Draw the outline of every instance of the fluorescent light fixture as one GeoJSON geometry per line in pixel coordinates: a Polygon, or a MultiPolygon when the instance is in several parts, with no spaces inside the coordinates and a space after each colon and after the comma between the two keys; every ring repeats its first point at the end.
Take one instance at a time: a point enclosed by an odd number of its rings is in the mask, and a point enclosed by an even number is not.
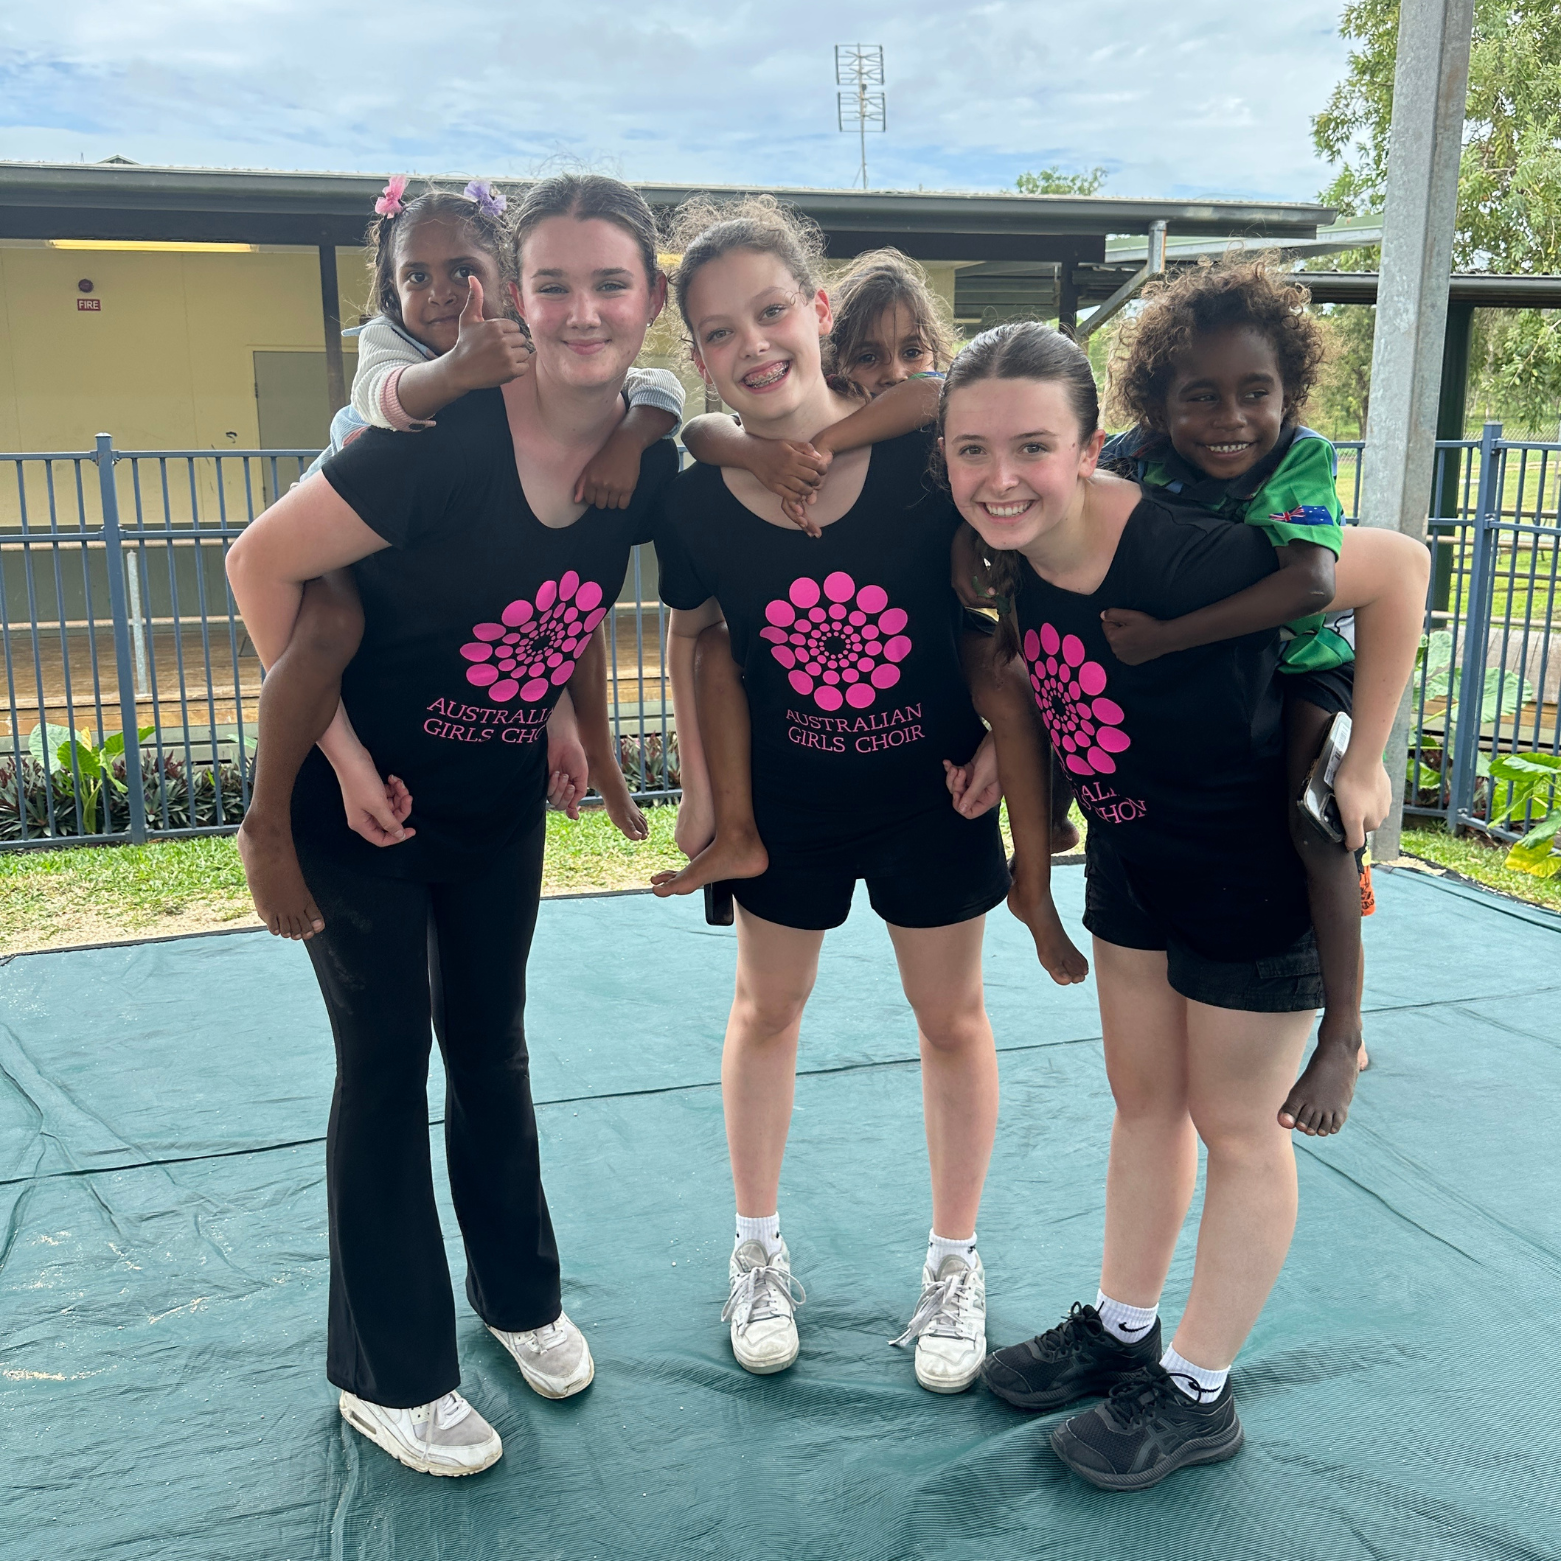
{"type": "Polygon", "coordinates": [[[48,241],[50,247],[64,250],[87,251],[168,252],[193,253],[254,253],[259,246],[243,243],[215,243],[172,241],[122,241],[79,239],[57,239],[48,241]]]}

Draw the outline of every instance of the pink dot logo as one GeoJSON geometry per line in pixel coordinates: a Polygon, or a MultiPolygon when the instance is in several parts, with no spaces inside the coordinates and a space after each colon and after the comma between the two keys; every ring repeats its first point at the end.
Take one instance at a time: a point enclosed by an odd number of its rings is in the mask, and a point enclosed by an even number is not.
{"type": "Polygon", "coordinates": [[[485,689],[490,700],[499,705],[515,699],[534,703],[569,680],[595,629],[606,615],[602,588],[594,582],[582,582],[576,572],[568,571],[560,579],[543,582],[533,601],[518,598],[503,609],[498,622],[482,622],[473,627],[473,640],[460,647],[460,654],[469,664],[465,676],[470,684],[485,689]]]}
{"type": "Polygon", "coordinates": [[[858,587],[849,574],[836,570],[821,582],[805,576],[792,581],[787,598],[773,600],[765,607],[766,626],[758,632],[771,644],[771,655],[787,672],[790,685],[801,696],[811,696],[819,709],[832,713],[845,705],[861,710],[873,705],[878,693],[900,682],[900,665],[913,647],[905,632],[909,617],[903,609],[889,607],[887,593],[877,585],[858,587]]]}
{"type": "Polygon", "coordinates": [[[1083,642],[1075,635],[1060,636],[1050,622],[1025,633],[1023,647],[1035,699],[1054,745],[1069,772],[1079,776],[1110,775],[1116,771],[1115,756],[1130,748],[1130,739],[1121,728],[1125,714],[1120,706],[1104,695],[1108,675],[1099,663],[1087,659],[1083,642]]]}

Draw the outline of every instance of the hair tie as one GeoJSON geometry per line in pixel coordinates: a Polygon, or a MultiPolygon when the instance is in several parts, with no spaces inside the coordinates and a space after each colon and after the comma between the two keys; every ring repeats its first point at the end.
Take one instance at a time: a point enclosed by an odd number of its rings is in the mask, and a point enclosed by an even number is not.
{"type": "Polygon", "coordinates": [[[502,193],[494,191],[490,183],[482,180],[472,180],[465,188],[462,194],[475,202],[482,211],[491,218],[498,218],[507,208],[507,199],[502,193]]]}
{"type": "Polygon", "coordinates": [[[409,181],[409,175],[396,175],[389,179],[374,207],[376,213],[384,217],[393,218],[401,213],[403,209],[402,197],[409,181]]]}

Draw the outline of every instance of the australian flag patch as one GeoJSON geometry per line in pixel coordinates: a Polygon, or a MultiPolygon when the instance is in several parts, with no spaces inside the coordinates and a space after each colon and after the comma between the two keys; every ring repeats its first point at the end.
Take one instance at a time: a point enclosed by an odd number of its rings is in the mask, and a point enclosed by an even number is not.
{"type": "Polygon", "coordinates": [[[1333,515],[1325,506],[1302,504],[1287,512],[1272,513],[1268,519],[1274,523],[1309,526],[1332,526],[1337,524],[1333,515]]]}

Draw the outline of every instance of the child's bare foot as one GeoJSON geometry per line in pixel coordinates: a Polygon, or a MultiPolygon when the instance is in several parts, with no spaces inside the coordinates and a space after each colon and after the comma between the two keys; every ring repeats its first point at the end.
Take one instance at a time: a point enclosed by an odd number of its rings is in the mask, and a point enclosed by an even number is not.
{"type": "Polygon", "coordinates": [[[1310,1136],[1328,1136],[1341,1130],[1347,1118],[1357,1076],[1358,1039],[1328,1041],[1320,1038],[1309,1063],[1279,1111],[1278,1120],[1282,1128],[1298,1130],[1310,1136]]]}
{"type": "Polygon", "coordinates": [[[1359,1048],[1357,1056],[1357,1064],[1359,1072],[1364,1072],[1369,1066],[1370,1060],[1366,1048],[1363,1043],[1359,1048]]]}
{"type": "Polygon", "coordinates": [[[1089,971],[1088,960],[1074,945],[1064,930],[1048,891],[1033,892],[1020,881],[1016,881],[1008,897],[1008,905],[1012,914],[1027,926],[1035,942],[1038,958],[1053,980],[1060,985],[1076,984],[1086,979],[1089,971]]]}
{"type": "Polygon", "coordinates": [[[757,877],[768,869],[767,851],[756,834],[722,836],[719,832],[710,845],[693,857],[685,868],[678,872],[664,871],[652,877],[653,891],[659,898],[692,893],[707,884],[725,880],[757,877]]]}
{"type": "Polygon", "coordinates": [[[603,796],[604,808],[613,824],[626,839],[635,842],[642,841],[649,837],[648,821],[624,786],[603,796]]]}
{"type": "Polygon", "coordinates": [[[1078,829],[1071,819],[1067,819],[1053,826],[1051,838],[1051,851],[1053,855],[1069,853],[1078,847],[1081,837],[1078,829]]]}
{"type": "Polygon", "coordinates": [[[304,880],[289,829],[254,825],[251,815],[241,823],[236,840],[256,911],[274,935],[305,942],[324,929],[325,923],[304,880]]]}

